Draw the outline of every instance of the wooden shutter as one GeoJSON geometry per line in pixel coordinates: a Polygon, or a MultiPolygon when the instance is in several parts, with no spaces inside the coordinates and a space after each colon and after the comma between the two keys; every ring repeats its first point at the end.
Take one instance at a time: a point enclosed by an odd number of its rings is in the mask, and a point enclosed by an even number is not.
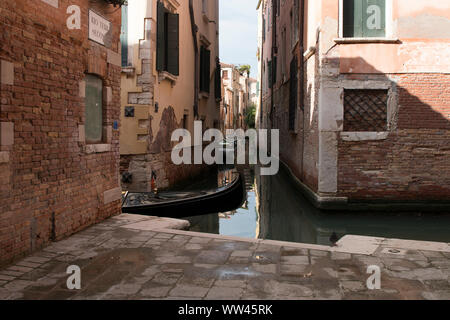
{"type": "Polygon", "coordinates": [[[128,66],[128,6],[123,6],[122,9],[122,15],[121,36],[121,45],[122,63],[122,67],[124,67],[128,66]]]}
{"type": "Polygon", "coordinates": [[[210,91],[210,74],[211,54],[210,50],[208,50],[203,46],[201,47],[200,58],[200,90],[207,93],[211,92],[210,91]]]}
{"type": "Polygon", "coordinates": [[[206,52],[205,57],[206,58],[205,65],[205,82],[206,80],[205,87],[205,92],[210,92],[210,83],[211,65],[211,51],[206,49],[205,54],[206,52]]]}
{"type": "Polygon", "coordinates": [[[201,47],[200,50],[200,91],[204,91],[204,90],[205,84],[204,86],[205,80],[204,70],[205,68],[205,49],[202,45],[201,47]]]}
{"type": "Polygon", "coordinates": [[[289,105],[289,130],[295,130],[296,111],[297,109],[298,94],[297,90],[298,86],[298,81],[297,77],[298,71],[297,56],[296,58],[295,55],[290,64],[290,82],[289,105]]]}
{"type": "Polygon", "coordinates": [[[222,98],[222,94],[221,89],[222,91],[221,82],[221,68],[219,58],[216,58],[216,62],[215,81],[215,96],[216,100],[220,101],[222,98]]]}
{"type": "Polygon", "coordinates": [[[273,87],[276,83],[277,79],[277,56],[274,56],[272,63],[272,85],[273,87]]]}
{"type": "Polygon", "coordinates": [[[172,74],[178,76],[179,74],[179,15],[177,14],[167,13],[166,17],[167,19],[167,71],[172,74]]]}
{"type": "Polygon", "coordinates": [[[103,128],[103,109],[102,102],[103,96],[102,91],[103,87],[102,80],[98,77],[91,75],[87,75],[85,80],[86,84],[85,107],[85,135],[87,143],[97,143],[102,142],[103,128]]]}
{"type": "Polygon", "coordinates": [[[263,19],[263,25],[262,29],[263,27],[262,41],[265,42],[266,36],[266,20],[264,16],[263,19]]]}
{"type": "Polygon", "coordinates": [[[343,0],[344,5],[343,12],[343,18],[344,22],[343,29],[343,33],[344,37],[362,37],[362,18],[363,20],[362,12],[363,8],[362,4],[363,0],[343,0]]]}
{"type": "Polygon", "coordinates": [[[157,31],[156,66],[157,71],[165,71],[166,61],[166,27],[165,29],[166,23],[166,10],[162,2],[158,1],[157,6],[157,31]]]}

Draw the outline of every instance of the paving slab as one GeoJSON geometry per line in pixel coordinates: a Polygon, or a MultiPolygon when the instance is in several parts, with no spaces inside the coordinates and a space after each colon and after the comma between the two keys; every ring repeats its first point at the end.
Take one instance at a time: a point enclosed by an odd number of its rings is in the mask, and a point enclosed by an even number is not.
{"type": "Polygon", "coordinates": [[[245,239],[170,229],[186,226],[185,222],[134,215],[120,215],[85,230],[73,236],[53,244],[0,270],[0,299],[72,299],[76,300],[99,299],[113,300],[124,299],[208,299],[243,300],[254,299],[269,300],[274,299],[293,300],[318,299],[450,299],[450,259],[448,244],[353,236],[346,236],[333,247],[258,239],[245,239]],[[81,290],[71,290],[67,289],[67,268],[73,265],[79,266],[81,271],[81,290]],[[379,266],[381,273],[381,290],[368,290],[366,283],[371,275],[368,271],[368,266],[379,266]]]}

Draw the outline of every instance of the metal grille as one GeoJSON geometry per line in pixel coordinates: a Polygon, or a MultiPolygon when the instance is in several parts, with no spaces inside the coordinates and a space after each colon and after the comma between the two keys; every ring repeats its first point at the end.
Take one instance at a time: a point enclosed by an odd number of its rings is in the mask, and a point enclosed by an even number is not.
{"type": "Polygon", "coordinates": [[[376,132],[387,131],[387,110],[388,90],[350,90],[346,89],[344,92],[344,131],[349,132],[376,132]]]}

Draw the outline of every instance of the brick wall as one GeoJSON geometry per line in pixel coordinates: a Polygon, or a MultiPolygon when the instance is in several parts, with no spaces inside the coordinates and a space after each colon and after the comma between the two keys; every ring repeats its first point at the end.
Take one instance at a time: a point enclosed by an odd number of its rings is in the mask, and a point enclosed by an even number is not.
{"type": "Polygon", "coordinates": [[[0,1],[0,58],[3,66],[12,67],[12,83],[8,82],[7,75],[2,76],[0,121],[3,129],[12,124],[13,144],[1,143],[0,152],[8,155],[8,161],[0,161],[0,259],[1,265],[43,246],[53,239],[60,239],[112,215],[120,213],[119,164],[118,130],[113,130],[114,122],[119,119],[120,105],[120,66],[116,62],[119,55],[120,11],[103,1],[73,0],[59,0],[57,9],[42,0],[0,1]],[[85,110],[83,80],[87,72],[94,73],[102,78],[104,87],[104,145],[98,147],[87,145],[84,139],[85,110]],[[88,11],[90,7],[113,23],[113,30],[110,44],[106,47],[88,40],[88,11]],[[71,5],[78,5],[81,9],[81,30],[70,30],[66,27],[67,9],[71,5]]]}
{"type": "Polygon", "coordinates": [[[404,74],[391,76],[397,80],[399,109],[397,119],[397,129],[390,132],[387,140],[375,141],[345,142],[339,141],[338,182],[339,195],[346,196],[356,199],[392,199],[439,200],[450,199],[450,74],[404,74]]]}

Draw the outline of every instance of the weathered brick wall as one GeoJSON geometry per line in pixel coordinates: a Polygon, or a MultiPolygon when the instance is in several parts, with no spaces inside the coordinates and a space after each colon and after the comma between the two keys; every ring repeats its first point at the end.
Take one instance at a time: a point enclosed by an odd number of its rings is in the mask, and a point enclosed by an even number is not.
{"type": "Polygon", "coordinates": [[[118,130],[112,130],[114,121],[119,120],[120,104],[120,67],[116,62],[119,55],[120,11],[103,1],[73,0],[60,0],[58,9],[42,1],[17,0],[0,2],[0,59],[7,64],[13,64],[13,84],[1,83],[1,103],[0,122],[14,125],[12,145],[2,145],[0,151],[8,153],[9,160],[0,162],[0,249],[0,265],[45,245],[52,239],[62,238],[109,216],[120,213],[120,200],[116,200],[119,183],[119,155],[118,130]],[[107,148],[99,154],[86,144],[83,138],[83,126],[85,122],[85,109],[83,93],[83,80],[87,72],[94,73],[103,78],[104,92],[104,124],[107,148]],[[88,40],[88,11],[90,7],[113,23],[113,31],[109,48],[88,40]],[[81,9],[81,30],[69,30],[66,26],[66,20],[70,16],[66,11],[69,5],[78,5],[81,9]]]}
{"type": "Polygon", "coordinates": [[[385,199],[446,200],[450,199],[450,74],[406,74],[391,76],[397,80],[399,99],[399,107],[397,123],[397,129],[389,133],[388,140],[356,142],[339,141],[339,158],[338,162],[339,172],[339,195],[346,196],[356,199],[385,199]]]}

